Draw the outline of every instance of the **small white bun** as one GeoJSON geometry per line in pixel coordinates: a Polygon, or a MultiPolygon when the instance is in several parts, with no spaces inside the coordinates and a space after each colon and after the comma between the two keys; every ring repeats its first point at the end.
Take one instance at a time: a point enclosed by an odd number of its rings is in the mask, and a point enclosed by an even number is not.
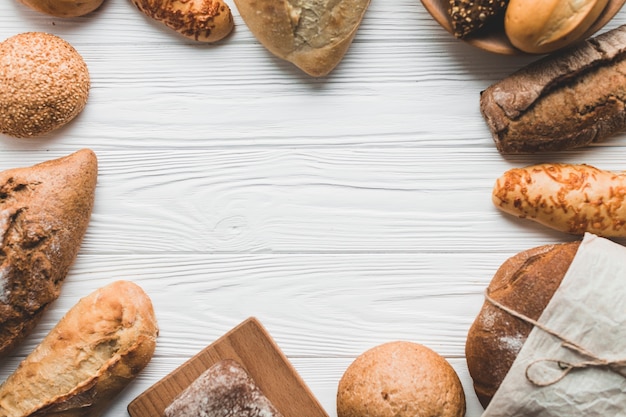
{"type": "Polygon", "coordinates": [[[517,48],[525,52],[539,54],[549,53],[580,40],[606,7],[608,0],[510,0],[505,13],[505,32],[510,42],[517,48]]]}
{"type": "Polygon", "coordinates": [[[337,417],[413,417],[418,416],[461,417],[465,415],[466,407],[464,391],[458,376],[446,359],[430,349],[420,344],[404,341],[394,341],[377,346],[363,353],[347,368],[339,383],[337,395],[337,417]]]}
{"type": "Polygon", "coordinates": [[[13,36],[0,43],[0,133],[19,138],[27,138],[43,135],[61,127],[76,117],[85,108],[90,88],[90,79],[87,66],[80,54],[66,41],[54,35],[41,32],[28,32],[13,36]]]}

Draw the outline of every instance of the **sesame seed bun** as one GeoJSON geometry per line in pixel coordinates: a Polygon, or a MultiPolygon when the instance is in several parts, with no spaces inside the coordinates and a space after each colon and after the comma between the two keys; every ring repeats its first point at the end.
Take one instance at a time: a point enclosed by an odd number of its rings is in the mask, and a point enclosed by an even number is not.
{"type": "Polygon", "coordinates": [[[339,382],[337,398],[337,417],[413,417],[418,416],[463,417],[466,409],[464,392],[458,376],[452,367],[442,356],[422,345],[410,342],[396,341],[377,346],[360,355],[348,368],[339,382]]]}
{"type": "Polygon", "coordinates": [[[82,111],[86,103],[90,86],[90,79],[87,67],[82,57],[68,42],[54,35],[41,32],[28,32],[13,36],[0,43],[0,132],[13,137],[26,138],[42,135],[61,127],[70,121],[82,111]]]}

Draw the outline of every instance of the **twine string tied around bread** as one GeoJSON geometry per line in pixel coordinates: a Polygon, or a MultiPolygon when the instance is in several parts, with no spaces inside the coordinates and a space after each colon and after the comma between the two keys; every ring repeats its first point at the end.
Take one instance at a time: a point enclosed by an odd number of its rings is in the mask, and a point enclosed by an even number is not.
{"type": "Polygon", "coordinates": [[[528,381],[537,386],[542,387],[548,386],[557,383],[566,377],[571,371],[580,369],[591,368],[605,368],[614,372],[626,378],[626,359],[612,360],[606,359],[599,357],[578,344],[535,320],[508,307],[490,297],[486,289],[485,294],[486,300],[496,307],[517,318],[536,327],[560,340],[563,347],[572,351],[588,359],[573,363],[557,359],[545,358],[535,360],[528,364],[525,371],[525,375],[528,381]],[[532,371],[539,366],[544,366],[546,365],[556,365],[558,372],[554,378],[550,379],[545,379],[541,378],[532,371]]]}

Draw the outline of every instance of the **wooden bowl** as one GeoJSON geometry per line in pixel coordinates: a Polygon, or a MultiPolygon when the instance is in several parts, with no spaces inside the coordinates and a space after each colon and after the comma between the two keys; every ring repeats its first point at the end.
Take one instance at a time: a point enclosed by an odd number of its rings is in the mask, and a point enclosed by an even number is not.
{"type": "MultiPolygon", "coordinates": [[[[514,47],[507,38],[504,29],[504,22],[487,27],[479,34],[464,38],[463,41],[484,50],[500,54],[512,55],[525,54],[525,53],[514,47]]],[[[452,35],[452,27],[449,16],[447,11],[449,0],[421,0],[422,4],[437,22],[447,31],[452,35]]],[[[580,39],[587,38],[591,36],[609,22],[619,11],[626,2],[626,0],[609,0],[607,5],[596,21],[580,39]]]]}

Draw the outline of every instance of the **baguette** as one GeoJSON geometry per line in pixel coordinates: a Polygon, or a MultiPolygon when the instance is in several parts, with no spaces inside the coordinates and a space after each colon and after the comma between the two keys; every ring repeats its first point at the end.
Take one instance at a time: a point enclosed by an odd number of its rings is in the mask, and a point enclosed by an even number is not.
{"type": "Polygon", "coordinates": [[[30,333],[50,304],[59,297],[62,284],[76,257],[88,225],[93,207],[97,174],[97,158],[91,150],[83,149],[68,156],[29,167],[12,169],[0,172],[0,357],[6,356],[30,333]]]}
{"type": "MultiPolygon", "coordinates": [[[[501,303],[534,320],[538,319],[561,283],[580,245],[580,241],[541,246],[521,252],[506,260],[496,272],[487,290],[490,297],[501,303]]],[[[486,301],[469,330],[465,349],[468,368],[473,381],[475,391],[481,404],[486,407],[505,377],[532,329],[532,325],[506,312],[486,301]]]]}
{"type": "Polygon", "coordinates": [[[151,301],[140,287],[128,281],[117,281],[95,291],[82,299],[65,315],[35,349],[17,368],[0,387],[0,417],[55,416],[62,417],[99,416],[113,399],[149,362],[155,349],[158,330],[151,301]]]}
{"type": "Polygon", "coordinates": [[[626,237],[626,172],[617,173],[598,169],[589,165],[559,164],[550,164],[546,163],[511,169],[498,178],[492,191],[492,199],[495,206],[506,213],[537,222],[553,229],[580,236],[587,232],[606,237],[626,237]]]}
{"type": "Polygon", "coordinates": [[[504,154],[513,154],[563,150],[581,147],[600,141],[622,130],[626,125],[626,111],[623,104],[626,99],[626,79],[623,75],[626,71],[626,24],[596,37],[540,59],[487,88],[480,94],[480,110],[494,139],[497,149],[504,154]]]}
{"type": "Polygon", "coordinates": [[[235,0],[236,5],[245,23],[256,38],[274,55],[295,65],[309,75],[319,77],[329,74],[343,58],[352,42],[371,0],[235,0]]]}

